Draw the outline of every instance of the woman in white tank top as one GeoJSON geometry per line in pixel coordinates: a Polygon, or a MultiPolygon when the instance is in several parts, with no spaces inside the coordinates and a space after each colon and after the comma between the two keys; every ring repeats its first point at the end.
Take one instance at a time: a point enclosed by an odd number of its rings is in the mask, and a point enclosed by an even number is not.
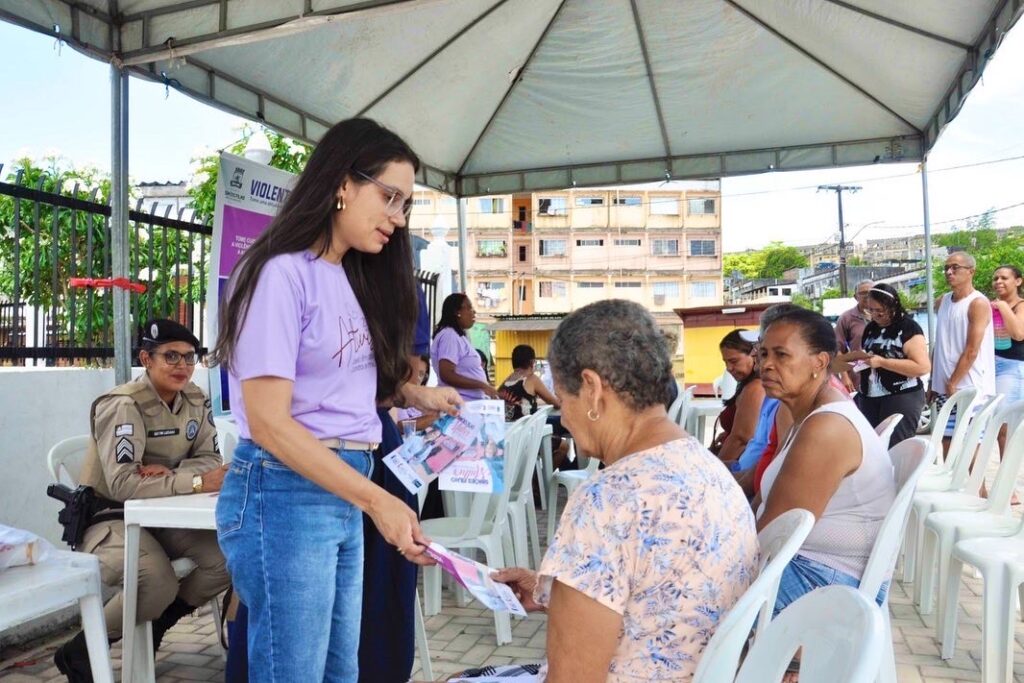
{"type": "MultiPolygon", "coordinates": [[[[814,514],[817,522],[796,556],[785,569],[775,607],[777,612],[808,591],[829,584],[858,585],[881,524],[896,495],[893,468],[885,446],[855,405],[829,384],[828,368],[836,352],[834,333],[828,321],[815,312],[800,310],[781,316],[767,328],[760,347],[761,377],[767,395],[781,400],[793,414],[794,425],[762,479],[762,501],[757,511],[757,527],[759,531],[779,515],[793,508],[805,508],[814,514]]],[[[885,584],[878,598],[881,603],[889,584],[885,584]]]]}

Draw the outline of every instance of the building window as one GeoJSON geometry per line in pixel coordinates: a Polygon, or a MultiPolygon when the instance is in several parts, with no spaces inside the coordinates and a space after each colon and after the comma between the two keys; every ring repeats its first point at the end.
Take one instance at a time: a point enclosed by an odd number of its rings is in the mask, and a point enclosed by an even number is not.
{"type": "Polygon", "coordinates": [[[518,298],[521,303],[527,301],[527,286],[524,284],[519,284],[518,287],[518,298]]]}
{"type": "Polygon", "coordinates": [[[507,257],[507,243],[503,240],[485,239],[477,240],[477,247],[476,256],[481,257],[507,257]]]}
{"type": "Polygon", "coordinates": [[[641,239],[637,238],[638,239],[614,239],[614,246],[619,247],[641,247],[641,239]]]}
{"type": "Polygon", "coordinates": [[[459,246],[459,242],[454,240],[448,240],[447,243],[449,246],[457,249],[459,246]]]}
{"type": "Polygon", "coordinates": [[[653,239],[651,242],[651,254],[655,256],[679,256],[679,239],[653,239]]]}
{"type": "Polygon", "coordinates": [[[577,286],[581,289],[603,289],[605,284],[604,282],[585,281],[583,282],[577,282],[577,286]]]}
{"type": "Polygon", "coordinates": [[[600,247],[604,245],[604,239],[581,239],[575,241],[576,247],[600,247]]]}
{"type": "Polygon", "coordinates": [[[622,197],[615,197],[612,204],[619,206],[640,206],[642,203],[642,198],[639,196],[626,196],[622,197]]]}
{"type": "Polygon", "coordinates": [[[543,281],[539,283],[539,298],[567,298],[567,283],[558,281],[543,281]]]}
{"type": "Polygon", "coordinates": [[[689,240],[689,250],[690,256],[715,256],[715,240],[707,240],[702,239],[698,240],[689,240]]]}
{"type": "Polygon", "coordinates": [[[481,282],[477,284],[477,300],[476,305],[483,309],[494,309],[500,307],[504,302],[506,297],[505,293],[506,283],[502,282],[481,282]]]}
{"type": "Polygon", "coordinates": [[[520,245],[518,248],[518,258],[521,263],[527,261],[527,247],[524,245],[520,245]]]}
{"type": "Polygon", "coordinates": [[[479,198],[479,212],[485,214],[497,214],[504,213],[504,198],[495,198],[486,197],[482,198],[479,198]]]}
{"type": "Polygon", "coordinates": [[[538,214],[548,216],[567,216],[567,203],[565,197],[541,197],[538,201],[538,214]]]}
{"type": "Polygon", "coordinates": [[[638,289],[642,287],[642,283],[638,281],[622,281],[613,283],[616,289],[638,289]]]}
{"type": "Polygon", "coordinates": [[[680,283],[672,281],[673,282],[656,282],[652,284],[652,291],[655,296],[661,296],[669,298],[677,298],[680,294],[680,283]]]}
{"type": "Polygon", "coordinates": [[[689,215],[715,215],[715,198],[700,198],[698,199],[687,199],[688,206],[687,211],[689,215]]]}
{"type": "Polygon", "coordinates": [[[431,200],[428,198],[414,198],[413,203],[414,206],[428,206],[431,204],[431,200]]]}
{"type": "Polygon", "coordinates": [[[585,207],[600,206],[604,204],[604,199],[600,197],[575,197],[575,205],[578,207],[585,207]]]}
{"type": "Polygon", "coordinates": [[[689,283],[689,296],[692,298],[714,298],[716,295],[716,283],[712,281],[695,281],[689,283]]]}
{"type": "Polygon", "coordinates": [[[661,197],[655,197],[650,200],[650,213],[653,215],[679,215],[679,200],[675,198],[661,197]]]}
{"type": "Polygon", "coordinates": [[[562,239],[541,239],[539,242],[539,256],[563,257],[566,256],[567,246],[566,240],[562,239]]]}

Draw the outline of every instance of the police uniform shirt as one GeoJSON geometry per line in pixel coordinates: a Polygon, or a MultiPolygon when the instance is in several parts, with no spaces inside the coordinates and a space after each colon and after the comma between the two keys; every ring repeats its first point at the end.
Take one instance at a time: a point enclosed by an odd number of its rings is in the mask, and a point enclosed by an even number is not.
{"type": "Polygon", "coordinates": [[[146,373],[135,380],[117,387],[94,402],[91,413],[92,443],[82,470],[82,483],[93,487],[99,496],[119,503],[129,499],[157,497],[193,493],[193,476],[210,471],[222,465],[210,403],[200,388],[191,382],[176,395],[170,408],[160,399],[146,373]],[[162,465],[171,470],[172,474],[143,477],[138,472],[140,465],[162,465]]]}

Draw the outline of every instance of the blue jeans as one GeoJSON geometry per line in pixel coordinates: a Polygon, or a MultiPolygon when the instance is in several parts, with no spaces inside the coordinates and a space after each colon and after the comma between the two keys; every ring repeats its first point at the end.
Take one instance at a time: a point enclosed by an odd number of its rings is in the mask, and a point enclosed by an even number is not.
{"type": "MultiPolygon", "coordinates": [[[[363,550],[362,514],[356,507],[301,476],[250,440],[240,440],[221,490],[216,511],[218,536],[236,592],[249,609],[248,630],[249,680],[264,682],[356,681],[358,677],[358,650],[361,614],[363,550]]],[[[366,477],[373,467],[369,451],[339,451],[337,456],[366,477]]]]}
{"type": "MultiPolygon", "coordinates": [[[[860,580],[848,574],[797,554],[790,562],[783,571],[773,613],[773,618],[787,606],[812,590],[829,585],[842,585],[859,588],[860,580]]],[[[881,606],[887,594],[889,582],[883,582],[875,601],[881,606]]]]}

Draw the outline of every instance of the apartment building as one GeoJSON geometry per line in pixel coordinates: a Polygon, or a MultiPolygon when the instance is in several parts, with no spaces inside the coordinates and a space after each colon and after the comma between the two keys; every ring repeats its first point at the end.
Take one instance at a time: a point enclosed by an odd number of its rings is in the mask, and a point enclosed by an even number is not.
{"type": "MultiPolygon", "coordinates": [[[[644,304],[665,326],[678,326],[674,308],[721,304],[723,293],[721,262],[721,201],[719,181],[689,181],[644,186],[571,190],[479,197],[466,200],[466,221],[468,236],[467,287],[482,321],[496,314],[566,313],[600,299],[621,298],[644,304]]],[[[432,240],[432,227],[440,222],[451,227],[446,238],[456,245],[457,206],[455,200],[432,190],[415,192],[411,231],[432,240]]]]}

